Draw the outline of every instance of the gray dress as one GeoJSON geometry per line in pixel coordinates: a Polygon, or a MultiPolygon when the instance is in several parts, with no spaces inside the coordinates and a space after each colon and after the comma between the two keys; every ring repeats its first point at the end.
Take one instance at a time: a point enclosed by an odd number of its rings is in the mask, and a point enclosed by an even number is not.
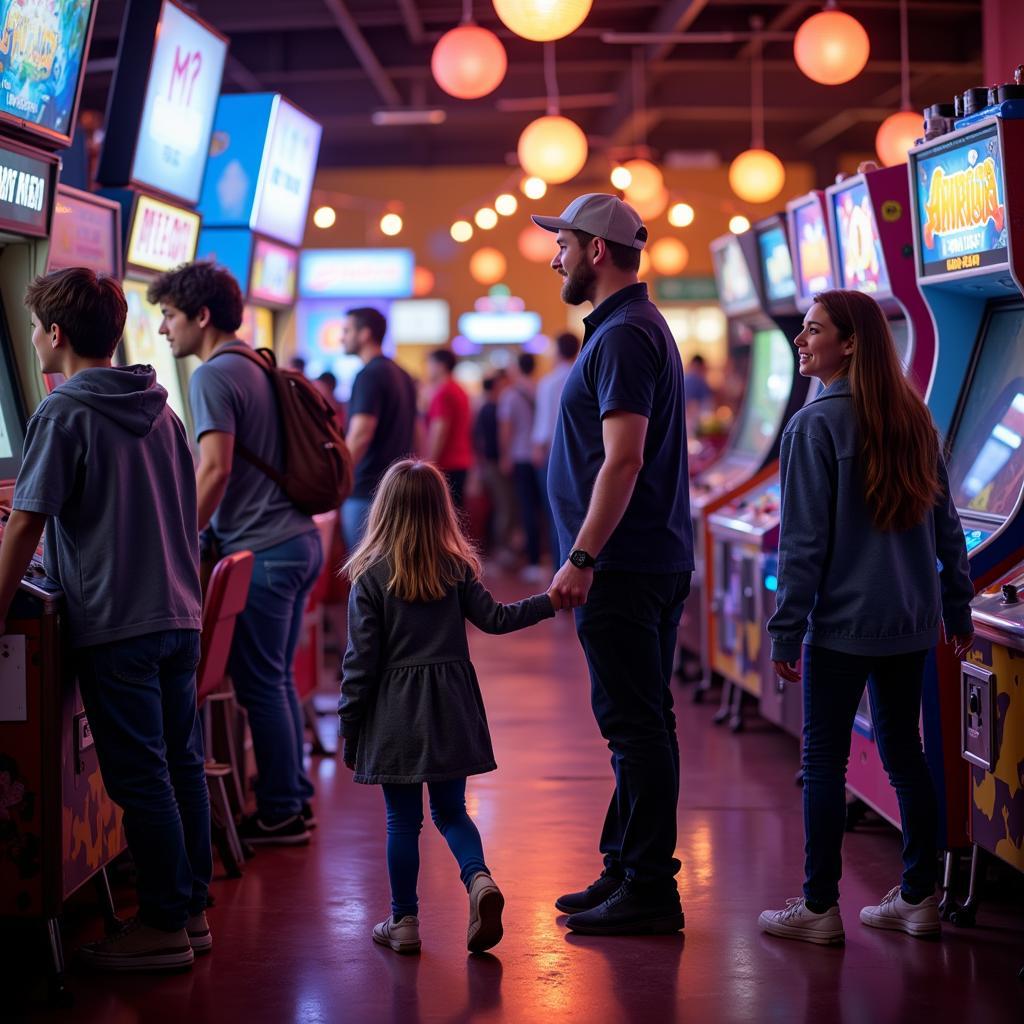
{"type": "Polygon", "coordinates": [[[487,633],[502,634],[525,628],[556,614],[546,593],[509,605],[499,604],[470,572],[439,601],[408,602],[397,599],[386,589],[391,567],[381,561],[361,576],[350,592],[348,616],[348,644],[344,659],[339,713],[342,733],[348,744],[356,743],[355,782],[372,784],[439,782],[491,771],[496,768],[481,692],[470,658],[465,627],[466,619],[487,633]]]}

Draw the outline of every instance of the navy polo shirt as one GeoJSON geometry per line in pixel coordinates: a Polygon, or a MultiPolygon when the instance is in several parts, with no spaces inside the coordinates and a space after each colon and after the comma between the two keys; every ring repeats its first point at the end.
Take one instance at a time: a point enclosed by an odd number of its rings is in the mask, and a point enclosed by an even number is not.
{"type": "Polygon", "coordinates": [[[692,528],[690,518],[683,371],[680,355],[664,318],[649,299],[646,284],[639,283],[625,287],[606,299],[586,319],[582,352],[570,372],[564,388],[549,463],[548,488],[563,560],[571,551],[588,509],[594,482],[605,458],[601,420],[612,411],[625,411],[643,415],[649,420],[642,467],[627,511],[603,550],[595,554],[598,569],[670,574],[694,569],[692,528]]]}

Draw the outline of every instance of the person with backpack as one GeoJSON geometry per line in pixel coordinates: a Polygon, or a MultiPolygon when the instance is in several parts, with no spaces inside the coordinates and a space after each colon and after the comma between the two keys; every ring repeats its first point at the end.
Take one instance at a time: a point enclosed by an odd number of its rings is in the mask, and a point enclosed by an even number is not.
{"type": "Polygon", "coordinates": [[[246,610],[238,617],[228,666],[238,700],[248,713],[257,765],[256,812],[244,818],[238,834],[252,844],[306,845],[315,822],[311,802],[315,789],[303,766],[304,721],[291,673],[306,601],[324,563],[319,534],[309,510],[301,509],[286,488],[286,443],[300,440],[301,431],[285,432],[284,415],[292,406],[282,407],[277,385],[295,371],[271,375],[266,364],[235,335],[242,321],[243,299],[237,282],[228,271],[209,262],[196,262],[161,275],[148,288],[148,299],[159,305],[163,319],[160,328],[177,360],[196,355],[202,362],[190,380],[190,400],[200,457],[197,473],[199,527],[215,543],[219,556],[250,549],[256,557],[246,610]]]}

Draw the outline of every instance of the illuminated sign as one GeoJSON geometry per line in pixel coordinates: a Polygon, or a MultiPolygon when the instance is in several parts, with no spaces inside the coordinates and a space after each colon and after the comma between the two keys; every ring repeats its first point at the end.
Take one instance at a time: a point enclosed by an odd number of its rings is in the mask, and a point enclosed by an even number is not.
{"type": "Polygon", "coordinates": [[[891,290],[867,185],[859,178],[852,186],[832,194],[839,256],[839,277],[842,287],[870,294],[887,293],[891,290]]]}
{"type": "Polygon", "coordinates": [[[139,195],[136,201],[126,254],[126,262],[136,267],[159,272],[169,271],[195,258],[199,238],[200,216],[194,212],[176,207],[144,195],[139,195]]]}
{"type": "Polygon", "coordinates": [[[15,122],[62,145],[69,144],[72,136],[85,55],[95,6],[92,0],[0,0],[0,116],[15,122]]]}
{"type": "Polygon", "coordinates": [[[251,299],[274,305],[287,306],[295,300],[298,261],[298,253],[294,250],[258,237],[254,243],[249,292],[251,299]]]}
{"type": "Polygon", "coordinates": [[[48,159],[8,145],[1,145],[0,150],[0,229],[43,237],[47,232],[50,210],[54,199],[53,192],[56,175],[56,158],[48,159]]]}
{"type": "Polygon", "coordinates": [[[214,117],[227,50],[227,40],[174,4],[164,0],[131,171],[132,182],[145,185],[189,203],[198,202],[208,153],[214,117]]]}
{"type": "Polygon", "coordinates": [[[269,309],[246,304],[243,310],[243,321],[235,335],[255,349],[264,348],[274,349],[273,314],[269,309]]]}
{"type": "Polygon", "coordinates": [[[55,203],[48,257],[48,271],[79,267],[85,267],[99,273],[120,277],[120,205],[64,186],[59,186],[55,203]]]}
{"type": "Polygon", "coordinates": [[[971,135],[936,147],[916,158],[914,172],[916,178],[920,272],[925,276],[1005,264],[1008,258],[1003,166],[997,127],[993,126],[971,135]]]}
{"type": "Polygon", "coordinates": [[[738,241],[733,235],[728,235],[712,244],[712,256],[716,280],[723,310],[728,316],[749,312],[757,308],[758,298],[748,265],[738,241]]]}
{"type": "Polygon", "coordinates": [[[407,249],[325,249],[321,250],[304,250],[300,257],[299,292],[304,298],[410,297],[413,289],[414,253],[407,249]]]}
{"type": "Polygon", "coordinates": [[[772,303],[783,302],[793,298],[797,293],[789,247],[784,228],[780,225],[775,225],[757,234],[763,277],[768,301],[772,303]]]}
{"type": "Polygon", "coordinates": [[[244,295],[245,294],[251,270],[253,239],[251,233],[245,229],[208,228],[204,225],[199,235],[196,256],[196,260],[209,260],[229,271],[237,282],[244,295]]]}
{"type": "Polygon", "coordinates": [[[411,299],[396,301],[392,304],[389,319],[390,332],[395,344],[441,345],[448,342],[450,335],[450,308],[446,301],[438,299],[411,299]]]}
{"type": "Polygon", "coordinates": [[[460,334],[473,343],[481,345],[496,344],[525,344],[541,332],[541,317],[537,312],[523,311],[468,312],[459,317],[458,326],[460,334]]]}
{"type": "Polygon", "coordinates": [[[799,295],[808,302],[814,295],[834,287],[825,214],[818,198],[794,208],[792,221],[795,241],[796,262],[795,273],[799,295]]]}

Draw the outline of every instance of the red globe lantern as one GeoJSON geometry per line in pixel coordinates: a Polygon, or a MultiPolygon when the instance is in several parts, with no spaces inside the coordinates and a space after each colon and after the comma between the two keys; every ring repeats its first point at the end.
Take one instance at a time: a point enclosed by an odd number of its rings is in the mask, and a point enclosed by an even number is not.
{"type": "Polygon", "coordinates": [[[917,140],[923,133],[923,120],[920,113],[912,111],[901,111],[891,115],[884,120],[877,131],[875,142],[876,151],[884,166],[893,166],[906,163],[908,151],[916,144],[917,140]]]}
{"type": "Polygon", "coordinates": [[[813,81],[827,85],[838,85],[852,80],[863,70],[870,54],[870,41],[864,28],[854,17],[837,10],[825,10],[807,19],[799,28],[794,39],[794,58],[801,71],[813,81]]]}
{"type": "Polygon", "coordinates": [[[507,55],[502,43],[494,33],[474,24],[463,24],[443,35],[434,48],[431,60],[431,70],[436,82],[446,93],[460,99],[476,99],[488,95],[503,81],[507,68],[507,55]]]}

